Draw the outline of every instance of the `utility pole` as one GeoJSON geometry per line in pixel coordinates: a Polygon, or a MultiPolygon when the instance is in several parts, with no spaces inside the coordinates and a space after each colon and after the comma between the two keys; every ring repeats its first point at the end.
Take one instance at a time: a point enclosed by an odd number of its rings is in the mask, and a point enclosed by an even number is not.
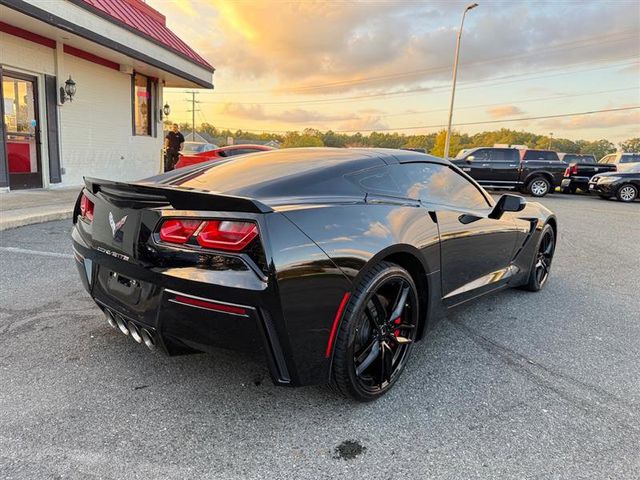
{"type": "Polygon", "coordinates": [[[461,39],[465,17],[467,12],[479,5],[476,3],[472,3],[466,7],[463,13],[459,31],[458,32],[455,52],[453,72],[452,89],[447,130],[444,151],[444,159],[448,158],[449,154],[450,144],[451,128],[455,93],[457,74],[458,62],[461,39]]]}
{"type": "Polygon", "coordinates": [[[195,108],[197,104],[201,103],[195,99],[195,96],[200,92],[194,91],[190,91],[192,92],[187,92],[185,93],[191,94],[191,99],[185,99],[185,101],[190,101],[192,105],[191,109],[186,111],[193,113],[192,114],[192,140],[195,141],[196,128],[195,123],[195,113],[200,110],[195,108]]]}
{"type": "Polygon", "coordinates": [[[553,132],[550,132],[549,135],[549,145],[548,149],[551,150],[553,137],[553,132]]]}

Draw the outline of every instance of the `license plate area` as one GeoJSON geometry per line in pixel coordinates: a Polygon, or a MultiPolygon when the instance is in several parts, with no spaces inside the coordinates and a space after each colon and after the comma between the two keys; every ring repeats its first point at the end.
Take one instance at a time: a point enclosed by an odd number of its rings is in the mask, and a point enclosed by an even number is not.
{"type": "Polygon", "coordinates": [[[108,293],[127,303],[136,305],[140,302],[141,296],[141,287],[140,282],[113,271],[108,271],[107,284],[108,293]]]}

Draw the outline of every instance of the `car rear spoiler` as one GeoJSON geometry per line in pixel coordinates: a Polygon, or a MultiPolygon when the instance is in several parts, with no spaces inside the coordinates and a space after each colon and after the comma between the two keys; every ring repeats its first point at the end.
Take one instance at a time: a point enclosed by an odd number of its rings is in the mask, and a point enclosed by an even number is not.
{"type": "Polygon", "coordinates": [[[128,183],[84,177],[85,185],[88,191],[94,194],[101,192],[108,197],[115,198],[120,201],[130,201],[134,203],[160,204],[167,203],[179,210],[200,210],[263,213],[273,212],[272,208],[254,199],[236,196],[231,196],[209,191],[171,186],[136,183],[128,183]]]}

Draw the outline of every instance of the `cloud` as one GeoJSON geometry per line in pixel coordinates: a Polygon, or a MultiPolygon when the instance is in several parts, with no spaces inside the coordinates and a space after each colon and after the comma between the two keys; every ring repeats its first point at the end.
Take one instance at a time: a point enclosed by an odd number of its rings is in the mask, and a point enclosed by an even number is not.
{"type": "Polygon", "coordinates": [[[539,122],[541,126],[547,129],[564,130],[598,129],[607,128],[630,127],[640,125],[640,111],[636,110],[632,111],[608,112],[565,118],[551,119],[539,122]]]}
{"type": "Polygon", "coordinates": [[[486,112],[488,113],[491,118],[497,119],[519,115],[525,113],[522,109],[514,105],[503,105],[489,108],[486,112]]]}
{"type": "MultiPolygon", "coordinates": [[[[185,9],[182,16],[169,16],[168,21],[221,72],[226,71],[242,79],[275,79],[275,90],[295,91],[306,94],[337,93],[356,89],[407,88],[450,79],[452,58],[462,2],[439,2],[431,6],[413,2],[343,2],[338,5],[321,1],[284,2],[280,0],[242,1],[213,0],[209,2],[198,2],[195,16],[185,9]]],[[[569,66],[577,63],[592,64],[608,59],[623,59],[640,54],[637,32],[640,27],[640,16],[629,14],[629,4],[592,1],[583,2],[549,3],[542,8],[536,3],[520,3],[499,5],[485,4],[469,14],[462,41],[459,81],[468,82],[502,74],[540,71],[541,67],[569,66]],[[579,33],[566,25],[567,17],[575,25],[580,25],[579,33]],[[579,41],[597,35],[597,40],[579,41]]],[[[161,10],[167,5],[157,0],[149,0],[161,10]]]]}
{"type": "Polygon", "coordinates": [[[338,128],[339,131],[355,132],[359,131],[376,130],[380,130],[389,128],[388,124],[382,121],[380,116],[368,116],[366,115],[361,117],[347,121],[341,124],[338,128]]]}
{"type": "Polygon", "coordinates": [[[217,113],[238,118],[254,120],[265,120],[296,123],[328,122],[349,120],[359,118],[353,114],[330,114],[298,108],[282,111],[284,112],[267,112],[262,106],[257,104],[251,105],[246,105],[238,103],[229,102],[222,105],[217,113]]]}

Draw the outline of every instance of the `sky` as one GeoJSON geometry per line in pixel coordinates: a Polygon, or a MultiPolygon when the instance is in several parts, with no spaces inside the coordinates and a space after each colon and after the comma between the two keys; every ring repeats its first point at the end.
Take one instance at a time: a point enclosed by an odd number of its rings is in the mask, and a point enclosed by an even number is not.
{"type": "MultiPolygon", "coordinates": [[[[215,67],[214,90],[199,90],[196,123],[208,122],[219,128],[280,132],[310,128],[344,132],[395,131],[410,134],[431,133],[446,126],[450,99],[453,58],[461,16],[468,2],[400,0],[325,1],[243,0],[147,0],[149,4],[167,16],[167,25],[215,67]]],[[[511,1],[479,0],[480,5],[467,13],[463,30],[453,122],[456,130],[469,134],[503,127],[566,138],[593,140],[604,138],[617,142],[640,135],[640,108],[587,115],[513,121],[509,120],[640,106],[640,0],[595,1],[511,1]]],[[[165,98],[172,107],[171,120],[180,122],[192,120],[184,89],[165,89],[165,98]]]]}

